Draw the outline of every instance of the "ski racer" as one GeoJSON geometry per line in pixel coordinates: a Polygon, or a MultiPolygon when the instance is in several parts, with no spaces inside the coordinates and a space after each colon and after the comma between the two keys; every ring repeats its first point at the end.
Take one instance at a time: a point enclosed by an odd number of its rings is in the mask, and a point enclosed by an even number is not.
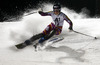
{"type": "Polygon", "coordinates": [[[61,34],[63,26],[64,20],[68,23],[69,23],[69,30],[73,30],[73,24],[71,20],[67,17],[67,15],[62,12],[61,11],[61,5],[59,4],[54,4],[53,7],[53,11],[48,12],[38,11],[38,13],[42,16],[51,16],[53,20],[43,31],[42,33],[37,34],[33,36],[29,39],[27,40],[23,43],[17,45],[15,46],[19,49],[21,49],[27,46],[32,44],[32,42],[38,39],[40,39],[39,42],[39,43],[43,43],[44,41],[49,39],[50,38],[54,35],[58,35],[61,34]]]}

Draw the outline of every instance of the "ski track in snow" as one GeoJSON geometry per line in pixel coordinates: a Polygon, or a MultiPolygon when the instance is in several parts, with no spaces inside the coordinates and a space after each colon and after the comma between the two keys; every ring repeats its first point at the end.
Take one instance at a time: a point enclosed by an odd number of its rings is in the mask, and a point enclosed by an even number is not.
{"type": "MultiPolygon", "coordinates": [[[[48,24],[52,21],[51,17],[43,17],[41,16],[37,13],[24,17],[23,18],[21,21],[17,22],[8,22],[0,23],[0,65],[100,65],[99,60],[100,62],[100,19],[90,18],[86,18],[84,19],[80,18],[85,16],[83,14],[83,16],[74,12],[73,11],[66,8],[62,8],[64,9],[62,11],[66,13],[70,18],[73,22],[74,26],[73,29],[79,32],[93,36],[98,38],[97,40],[93,39],[93,38],[78,34],[73,32],[69,32],[68,29],[68,23],[64,22],[63,30],[60,36],[64,37],[64,40],[54,44],[52,45],[56,47],[57,48],[51,47],[49,47],[42,51],[35,52],[33,46],[29,46],[24,49],[20,50],[17,49],[13,46],[24,41],[27,39],[28,39],[33,35],[34,35],[43,31],[48,24]],[[71,15],[67,13],[72,13],[71,15]],[[69,12],[66,12],[67,11],[69,12]]],[[[51,6],[52,5],[47,5],[50,6],[51,6]]],[[[48,8],[51,9],[50,7],[48,8]]]]}

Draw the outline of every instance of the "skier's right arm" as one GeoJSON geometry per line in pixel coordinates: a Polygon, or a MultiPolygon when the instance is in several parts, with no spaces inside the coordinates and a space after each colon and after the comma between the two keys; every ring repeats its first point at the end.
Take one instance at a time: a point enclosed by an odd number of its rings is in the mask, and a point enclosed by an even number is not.
{"type": "Polygon", "coordinates": [[[66,20],[69,24],[69,30],[73,30],[73,25],[72,21],[68,18],[68,16],[64,14],[64,20],[66,20]]]}
{"type": "Polygon", "coordinates": [[[38,13],[42,16],[50,16],[52,15],[48,12],[38,11],[38,13]]]}

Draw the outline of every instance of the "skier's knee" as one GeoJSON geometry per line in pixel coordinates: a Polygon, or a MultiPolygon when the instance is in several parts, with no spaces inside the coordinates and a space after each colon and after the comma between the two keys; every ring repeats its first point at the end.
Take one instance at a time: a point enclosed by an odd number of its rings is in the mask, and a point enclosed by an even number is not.
{"type": "Polygon", "coordinates": [[[26,40],[24,43],[27,45],[31,45],[31,41],[30,40],[26,40]]]}

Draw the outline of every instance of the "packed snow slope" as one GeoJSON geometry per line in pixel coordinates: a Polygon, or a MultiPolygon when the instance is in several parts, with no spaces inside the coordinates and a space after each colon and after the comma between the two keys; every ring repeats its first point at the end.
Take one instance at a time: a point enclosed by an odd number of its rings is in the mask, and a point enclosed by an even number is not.
{"type": "MultiPolygon", "coordinates": [[[[69,26],[67,22],[65,20],[62,33],[61,32],[60,36],[64,37],[64,40],[54,44],[52,45],[56,47],[57,48],[48,48],[42,51],[35,52],[33,47],[32,45],[25,48],[26,49],[18,50],[13,46],[19,43],[23,42],[27,39],[28,39],[33,35],[37,34],[43,31],[48,24],[52,21],[51,17],[47,16],[43,17],[41,16],[37,13],[27,16],[23,16],[23,18],[21,21],[15,22],[8,22],[0,23],[0,65],[100,65],[100,30],[100,19],[92,18],[86,18],[87,16],[82,12],[78,14],[72,10],[70,10],[66,8],[62,8],[62,12],[63,12],[68,15],[68,16],[72,21],[74,26],[73,27],[74,30],[82,33],[90,35],[95,37],[95,36],[99,39],[95,39],[91,37],[86,36],[73,32],[69,32],[68,29],[69,26]]],[[[52,5],[48,4],[50,5],[46,5],[46,6],[44,9],[44,11],[47,11],[52,10],[52,5]]]]}

